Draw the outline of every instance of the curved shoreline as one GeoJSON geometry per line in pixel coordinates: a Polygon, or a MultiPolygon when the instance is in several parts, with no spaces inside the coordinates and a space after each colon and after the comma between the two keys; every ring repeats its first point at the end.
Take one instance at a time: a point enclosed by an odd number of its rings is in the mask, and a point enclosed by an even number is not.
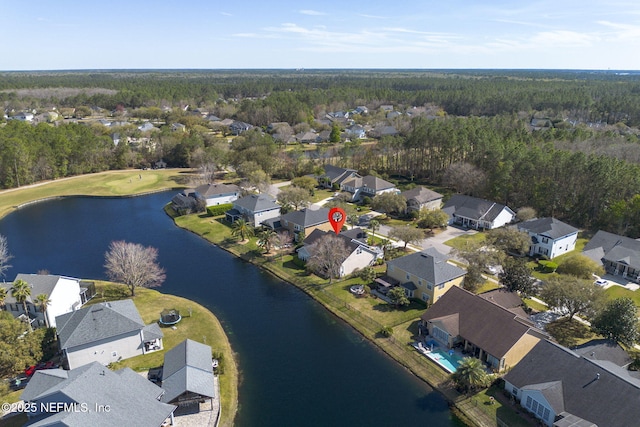
{"type": "Polygon", "coordinates": [[[442,373],[444,379],[440,382],[434,382],[405,360],[392,352],[389,344],[376,339],[368,333],[365,328],[358,324],[357,320],[351,318],[344,312],[339,310],[318,297],[318,293],[314,291],[314,286],[297,283],[275,270],[270,268],[268,263],[258,263],[256,259],[234,251],[230,248],[211,241],[192,229],[179,225],[176,221],[177,217],[171,214],[171,209],[168,203],[164,208],[165,213],[172,218],[177,227],[194,234],[211,244],[242,260],[252,264],[282,281],[298,288],[336,317],[343,321],[389,357],[413,374],[443,396],[448,403],[453,413],[467,426],[488,427],[495,427],[495,421],[486,414],[466,405],[463,406],[458,393],[446,383],[447,374],[442,373]]]}

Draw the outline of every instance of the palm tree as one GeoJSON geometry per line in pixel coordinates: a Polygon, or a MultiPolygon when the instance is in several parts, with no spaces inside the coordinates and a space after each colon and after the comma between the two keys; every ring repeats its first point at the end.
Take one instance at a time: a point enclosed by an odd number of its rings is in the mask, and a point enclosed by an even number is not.
{"type": "Polygon", "coordinates": [[[49,323],[46,311],[51,301],[46,294],[38,294],[35,299],[36,303],[40,306],[40,309],[43,314],[45,322],[46,327],[49,328],[49,323]]]}
{"type": "Polygon", "coordinates": [[[265,250],[267,254],[271,251],[271,248],[275,238],[277,237],[276,232],[267,228],[263,228],[258,234],[258,238],[257,245],[265,250]]]}
{"type": "Polygon", "coordinates": [[[456,372],[451,375],[451,378],[456,385],[465,392],[488,386],[491,380],[491,378],[485,371],[481,361],[479,359],[471,357],[465,357],[458,366],[456,372]]]}
{"type": "Polygon", "coordinates": [[[369,224],[369,227],[372,231],[372,237],[376,238],[375,237],[375,233],[380,227],[380,223],[378,220],[372,219],[369,224]]]}
{"type": "Polygon", "coordinates": [[[3,309],[5,306],[5,302],[7,295],[8,297],[7,290],[7,289],[3,287],[0,287],[0,309],[3,309]]]}
{"type": "Polygon", "coordinates": [[[237,237],[239,236],[242,242],[247,239],[245,238],[252,236],[254,233],[253,229],[249,223],[243,219],[238,219],[233,223],[232,232],[232,236],[237,237]]]}
{"type": "Polygon", "coordinates": [[[26,303],[27,299],[31,296],[31,288],[29,284],[23,280],[19,279],[14,282],[11,290],[12,295],[18,303],[22,303],[29,327],[30,330],[32,330],[26,303]]]}

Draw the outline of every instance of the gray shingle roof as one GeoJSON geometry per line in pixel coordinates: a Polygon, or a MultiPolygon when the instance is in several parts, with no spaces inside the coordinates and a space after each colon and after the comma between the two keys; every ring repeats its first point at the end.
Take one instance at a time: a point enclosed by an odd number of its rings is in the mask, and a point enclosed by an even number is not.
{"type": "Polygon", "coordinates": [[[464,195],[457,194],[447,201],[443,207],[443,209],[448,213],[455,213],[455,215],[475,220],[482,220],[490,222],[496,219],[499,214],[505,209],[509,210],[511,214],[516,215],[509,208],[502,204],[482,199],[464,195]]]}
{"type": "Polygon", "coordinates": [[[35,419],[28,425],[33,426],[57,425],[73,427],[79,426],[105,427],[131,425],[157,427],[174,411],[175,406],[157,401],[163,390],[127,368],[114,373],[97,362],[92,363],[69,371],[49,370],[37,371],[23,392],[21,397],[26,401],[47,401],[74,402],[79,405],[86,404],[87,411],[63,411],[35,419]],[[96,405],[109,405],[110,411],[96,411],[96,405]]]}
{"type": "Polygon", "coordinates": [[[505,375],[504,379],[520,389],[525,387],[554,381],[562,383],[564,405],[565,411],[603,427],[637,426],[640,419],[640,381],[629,376],[626,371],[611,364],[590,360],[556,344],[543,340],[538,343],[512,370],[505,375]],[[598,380],[595,374],[599,374],[598,380]]]}
{"type": "Polygon", "coordinates": [[[289,212],[281,217],[281,220],[285,220],[301,226],[304,228],[325,223],[328,222],[328,217],[329,209],[325,208],[316,209],[306,208],[298,211],[289,212]]]}
{"type": "Polygon", "coordinates": [[[632,360],[628,353],[615,341],[603,339],[599,339],[595,340],[592,340],[573,349],[578,354],[586,358],[597,360],[604,360],[612,362],[621,367],[627,366],[632,360]]]}
{"type": "Polygon", "coordinates": [[[254,213],[264,211],[275,209],[280,207],[273,198],[267,195],[263,194],[257,195],[250,195],[239,199],[234,202],[234,205],[241,207],[245,209],[254,213]]]}
{"type": "MultiPolygon", "coordinates": [[[[14,282],[18,280],[22,280],[28,283],[31,287],[31,295],[27,298],[27,302],[33,303],[37,295],[43,294],[50,296],[53,290],[62,276],[56,275],[23,274],[18,274],[15,279],[14,282]]],[[[16,301],[9,290],[4,303],[15,303],[16,301]]],[[[8,290],[12,287],[12,283],[8,283],[0,285],[8,290]]],[[[79,282],[79,279],[71,279],[76,280],[79,282]]]]}
{"type": "Polygon", "coordinates": [[[375,191],[379,191],[388,189],[395,188],[394,184],[380,178],[370,175],[363,177],[355,177],[347,180],[343,182],[343,185],[352,187],[357,188],[365,187],[373,189],[375,191]]]}
{"type": "Polygon", "coordinates": [[[442,284],[466,274],[466,271],[454,265],[448,263],[446,255],[439,252],[434,248],[429,248],[423,251],[415,253],[391,260],[387,262],[387,266],[392,266],[408,273],[410,273],[435,285],[442,284]]]}
{"type": "Polygon", "coordinates": [[[422,319],[428,321],[455,314],[459,314],[459,335],[475,344],[497,358],[502,358],[526,334],[530,333],[536,336],[543,337],[543,333],[527,324],[526,319],[521,319],[508,310],[458,287],[452,287],[423,314],[422,319]]]}
{"type": "Polygon", "coordinates": [[[406,191],[401,193],[404,198],[408,201],[412,200],[416,200],[420,205],[425,203],[443,198],[443,195],[427,188],[420,186],[406,191]]]}
{"type": "MultiPolygon", "coordinates": [[[[60,347],[63,349],[91,343],[96,341],[142,330],[145,326],[132,300],[124,300],[98,304],[56,317],[56,321],[60,347]]],[[[161,332],[158,328],[157,332],[161,332]]]]}
{"type": "Polygon", "coordinates": [[[584,254],[598,262],[600,262],[604,259],[617,262],[623,262],[635,268],[640,268],[640,241],[629,238],[604,231],[598,231],[593,237],[585,246],[583,250],[584,254]]]}
{"type": "Polygon", "coordinates": [[[200,195],[205,198],[209,198],[217,195],[238,192],[238,194],[241,190],[237,185],[233,184],[204,184],[195,188],[195,191],[200,195]]]}
{"type": "Polygon", "coordinates": [[[517,225],[518,229],[545,236],[553,239],[557,239],[578,232],[578,229],[555,218],[547,217],[545,218],[533,219],[521,223],[517,225]]]}
{"type": "Polygon", "coordinates": [[[162,402],[170,402],[179,396],[186,392],[196,393],[202,396],[215,397],[212,361],[212,355],[210,346],[187,339],[165,353],[162,384],[165,392],[162,398],[162,402]]]}
{"type": "Polygon", "coordinates": [[[341,168],[336,166],[330,165],[325,165],[324,168],[325,175],[332,183],[336,183],[340,184],[346,179],[350,177],[351,175],[356,174],[356,171],[352,169],[341,168]]]}

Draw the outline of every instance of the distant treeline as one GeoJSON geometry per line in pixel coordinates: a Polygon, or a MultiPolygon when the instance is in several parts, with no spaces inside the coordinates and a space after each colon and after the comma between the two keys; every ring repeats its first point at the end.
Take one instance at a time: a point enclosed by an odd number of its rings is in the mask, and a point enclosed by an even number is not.
{"type": "MultiPolygon", "coordinates": [[[[52,98],[45,101],[58,106],[93,105],[112,110],[119,104],[130,109],[167,102],[173,105],[188,104],[195,106],[211,105],[222,100],[252,98],[259,103],[252,108],[269,107],[275,121],[293,122],[301,116],[310,116],[318,106],[344,105],[348,108],[374,103],[390,103],[411,106],[437,104],[450,115],[465,116],[492,116],[504,114],[542,112],[555,117],[563,116],[582,121],[614,123],[621,122],[629,126],[640,126],[640,74],[625,75],[611,72],[541,71],[530,70],[512,71],[423,71],[409,70],[377,71],[373,70],[257,71],[174,71],[58,72],[0,73],[0,101],[9,104],[19,99],[13,89],[40,87],[100,88],[118,90],[117,94],[111,95],[106,93],[82,94],[61,99],[52,98]]],[[[22,102],[40,105],[44,100],[21,98],[22,102]]]]}

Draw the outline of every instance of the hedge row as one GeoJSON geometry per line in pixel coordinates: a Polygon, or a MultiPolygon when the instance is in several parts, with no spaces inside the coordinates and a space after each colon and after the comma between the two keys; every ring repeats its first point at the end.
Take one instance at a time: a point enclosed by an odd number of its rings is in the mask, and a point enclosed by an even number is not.
{"type": "Polygon", "coordinates": [[[232,209],[233,205],[232,203],[227,203],[229,204],[223,204],[212,206],[207,207],[207,211],[209,215],[214,216],[219,216],[225,214],[225,212],[231,209],[232,209]]]}

